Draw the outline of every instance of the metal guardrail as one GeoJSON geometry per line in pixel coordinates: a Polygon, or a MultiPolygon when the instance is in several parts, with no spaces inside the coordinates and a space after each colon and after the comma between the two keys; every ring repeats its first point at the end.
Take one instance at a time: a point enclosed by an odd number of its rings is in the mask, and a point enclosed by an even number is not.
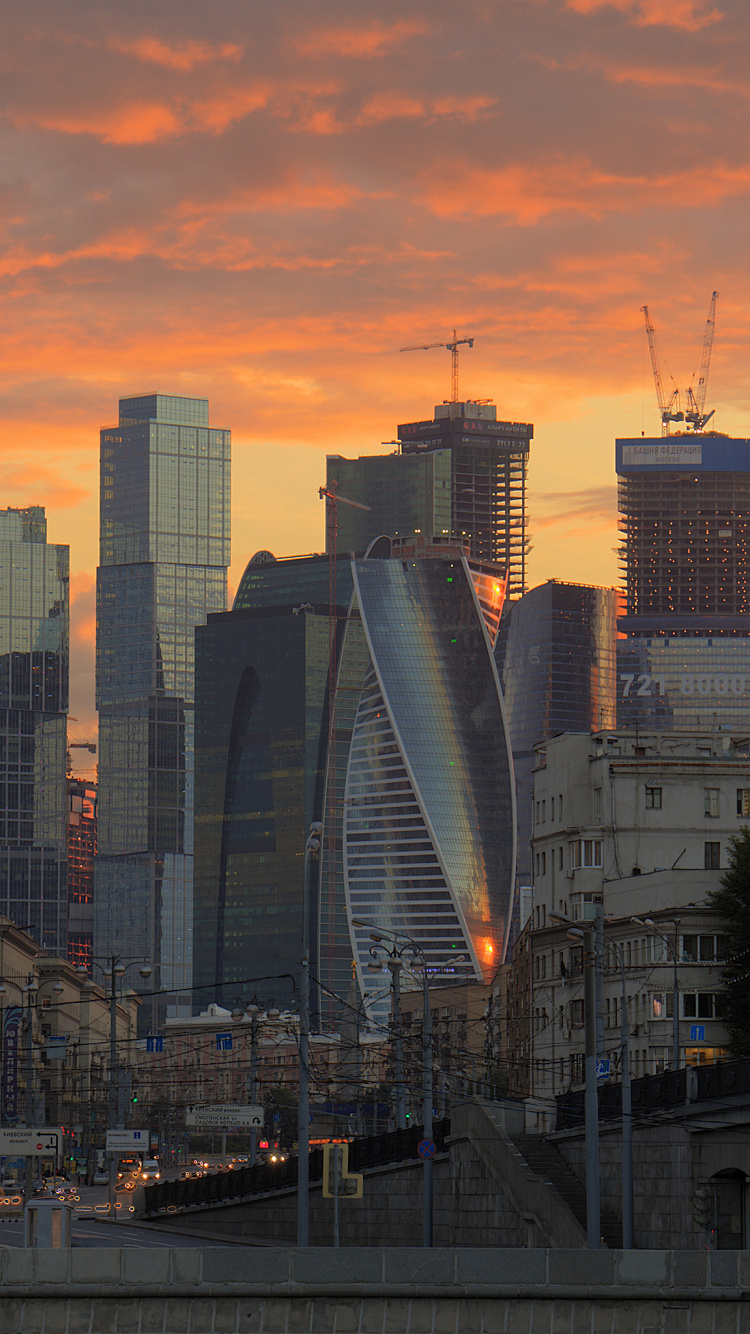
{"type": "MultiPolygon", "coordinates": [[[[750,1092],[750,1057],[642,1077],[632,1081],[632,1107],[634,1115],[646,1115],[651,1112],[688,1103],[707,1101],[750,1092]]],[[[557,1130],[579,1127],[584,1124],[584,1094],[581,1089],[557,1096],[557,1130]]],[[[619,1117],[621,1110],[621,1084],[604,1084],[599,1090],[599,1114],[601,1121],[619,1117]]]]}
{"type": "MultiPolygon", "coordinates": [[[[144,1207],[146,1215],[150,1215],[239,1200],[276,1190],[285,1190],[296,1186],[298,1161],[295,1156],[283,1162],[267,1162],[184,1179],[160,1182],[144,1187],[144,1207]]],[[[421,1125],[380,1135],[351,1141],[349,1145],[349,1171],[355,1172],[408,1159],[418,1159],[417,1146],[423,1135],[421,1125]]],[[[311,1183],[323,1180],[323,1148],[316,1148],[309,1155],[309,1178],[311,1183]]],[[[445,1141],[450,1132],[450,1119],[434,1122],[433,1135],[438,1152],[445,1150],[445,1141]]]]}

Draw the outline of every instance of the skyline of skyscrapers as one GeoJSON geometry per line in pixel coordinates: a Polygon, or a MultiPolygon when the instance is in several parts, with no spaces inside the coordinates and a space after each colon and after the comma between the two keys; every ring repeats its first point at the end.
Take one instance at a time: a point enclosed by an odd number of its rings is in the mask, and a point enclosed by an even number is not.
{"type": "MultiPolygon", "coordinates": [[[[170,1005],[187,1007],[192,979],[192,923],[194,630],[210,612],[226,609],[227,568],[230,560],[230,431],[209,425],[208,400],[150,394],[120,399],[119,425],[101,430],[100,566],[97,571],[97,641],[96,686],[99,727],[98,851],[95,870],[94,953],[103,957],[120,951],[126,941],[130,953],[148,960],[153,970],[147,991],[171,990],[170,1005]]],[[[156,1022],[157,1006],[142,1006],[143,1024],[156,1022]]]]}
{"type": "Polygon", "coordinates": [[[625,587],[625,614],[618,619],[618,628],[626,637],[617,641],[618,681],[618,727],[745,729],[750,686],[750,441],[712,434],[616,440],[616,466],[623,541],[620,555],[625,587]]]}
{"type": "Polygon", "coordinates": [[[47,523],[44,507],[0,510],[0,912],[21,925],[29,924],[42,948],[66,953],[68,909],[67,874],[66,729],[69,667],[69,546],[47,542],[47,523]]]}

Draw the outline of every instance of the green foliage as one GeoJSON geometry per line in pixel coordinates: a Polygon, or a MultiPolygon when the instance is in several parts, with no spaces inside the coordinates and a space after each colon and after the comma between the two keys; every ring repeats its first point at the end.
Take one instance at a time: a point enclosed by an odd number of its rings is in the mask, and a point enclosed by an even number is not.
{"type": "Polygon", "coordinates": [[[750,828],[745,826],[729,840],[728,868],[722,877],[719,888],[707,894],[707,903],[722,916],[729,938],[726,964],[722,975],[723,1018],[728,1031],[730,1054],[735,1057],[750,1055],[750,828]]]}

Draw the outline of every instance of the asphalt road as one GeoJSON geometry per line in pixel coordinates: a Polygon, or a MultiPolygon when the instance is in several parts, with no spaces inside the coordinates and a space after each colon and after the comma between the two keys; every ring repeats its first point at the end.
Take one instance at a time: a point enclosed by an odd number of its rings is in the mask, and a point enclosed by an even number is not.
{"type": "MultiPolygon", "coordinates": [[[[106,1206],[107,1191],[105,1187],[80,1188],[80,1200],[72,1202],[76,1210],[72,1226],[72,1244],[76,1247],[151,1247],[156,1246],[179,1247],[212,1247],[235,1246],[235,1241],[224,1242],[220,1238],[190,1236],[180,1231],[167,1229],[162,1225],[139,1225],[131,1228],[127,1224],[111,1223],[96,1220],[97,1205],[102,1212],[106,1206]]],[[[0,1217],[0,1246],[23,1246],[23,1221],[0,1217]]],[[[117,1192],[116,1199],[122,1205],[121,1212],[127,1212],[131,1196],[126,1193],[117,1192]]]]}

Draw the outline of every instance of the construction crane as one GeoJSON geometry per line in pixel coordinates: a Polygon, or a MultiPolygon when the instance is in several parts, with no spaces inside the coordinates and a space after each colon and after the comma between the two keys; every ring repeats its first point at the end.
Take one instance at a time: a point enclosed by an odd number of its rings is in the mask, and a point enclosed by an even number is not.
{"type": "Polygon", "coordinates": [[[644,305],[641,310],[644,315],[646,331],[649,347],[658,404],[661,416],[662,435],[667,436],[670,432],[670,423],[684,421],[684,413],[680,410],[679,391],[675,385],[668,400],[664,390],[659,361],[655,330],[650,320],[648,306],[644,305]]]}
{"type": "Polygon", "coordinates": [[[72,759],[70,751],[74,748],[85,749],[95,755],[97,751],[97,744],[90,741],[75,742],[77,741],[69,741],[67,744],[66,754],[67,768],[67,777],[72,776],[72,759]]]}
{"type": "MultiPolygon", "coordinates": [[[[335,821],[337,780],[335,722],[336,713],[337,657],[337,574],[338,508],[339,504],[370,513],[370,507],[350,499],[338,493],[336,479],[331,479],[329,487],[319,486],[319,498],[324,500],[326,505],[326,531],[329,565],[329,597],[328,620],[329,643],[328,684],[328,778],[326,794],[326,808],[322,838],[326,854],[327,876],[327,909],[328,917],[327,950],[329,971],[332,965],[335,946],[335,905],[336,868],[335,821]]],[[[320,933],[320,913],[318,920],[320,933]]]]}
{"type": "Polygon", "coordinates": [[[454,328],[452,341],[448,342],[439,341],[424,345],[418,345],[401,348],[400,352],[405,352],[417,350],[428,350],[439,347],[444,347],[451,353],[452,361],[451,390],[451,402],[458,402],[459,382],[459,358],[458,349],[460,345],[468,345],[469,348],[473,347],[474,337],[467,337],[458,339],[456,330],[454,328]]]}
{"type": "Polygon", "coordinates": [[[687,389],[688,409],[685,414],[685,422],[697,432],[701,432],[714,413],[714,409],[706,415],[704,412],[715,325],[715,315],[718,292],[714,291],[711,296],[705,330],[697,387],[694,392],[692,385],[687,389]]]}

